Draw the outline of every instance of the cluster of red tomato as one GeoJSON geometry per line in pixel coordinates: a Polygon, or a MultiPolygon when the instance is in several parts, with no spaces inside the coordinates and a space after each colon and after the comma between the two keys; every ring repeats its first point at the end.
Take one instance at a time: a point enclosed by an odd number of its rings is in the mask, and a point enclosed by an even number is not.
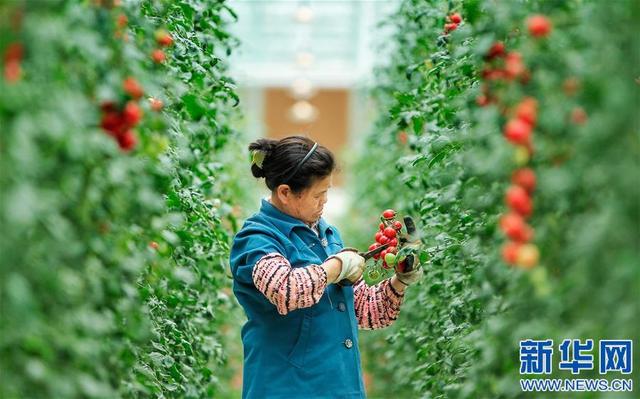
{"type": "MultiPolygon", "coordinates": [[[[155,41],[160,46],[151,52],[151,59],[156,63],[160,64],[166,61],[166,54],[162,48],[171,46],[173,43],[173,38],[165,29],[160,29],[155,32],[155,41]]],[[[130,40],[124,31],[127,25],[128,20],[125,14],[118,14],[116,21],[116,26],[115,37],[127,41],[130,40]]]]}
{"type": "MultiPolygon", "coordinates": [[[[515,159],[520,168],[513,172],[511,179],[512,185],[506,190],[505,201],[509,211],[501,217],[500,228],[509,241],[503,246],[502,253],[503,259],[507,264],[516,265],[527,269],[536,266],[539,260],[539,251],[536,245],[531,243],[535,231],[526,221],[533,213],[532,195],[536,186],[536,176],[533,170],[525,166],[530,160],[533,153],[532,134],[537,122],[538,112],[538,101],[532,97],[525,97],[511,109],[501,104],[501,111],[508,119],[503,128],[503,135],[508,142],[516,146],[515,159]]],[[[499,103],[499,99],[492,94],[492,84],[511,83],[517,80],[520,84],[527,84],[531,77],[520,53],[515,51],[507,52],[503,42],[498,41],[492,45],[485,56],[486,66],[482,72],[482,77],[485,81],[482,94],[475,100],[481,107],[493,103],[499,103]]],[[[534,15],[527,20],[528,33],[535,38],[543,38],[548,36],[553,28],[548,18],[542,15],[534,15]]]]}
{"type": "MultiPolygon", "coordinates": [[[[170,47],[173,43],[173,39],[171,35],[165,30],[158,30],[155,34],[156,43],[161,47],[170,47]]],[[[166,60],[166,56],[164,52],[161,48],[155,48],[152,53],[151,56],[154,62],[158,63],[162,63],[166,60]]]]}
{"type": "MultiPolygon", "coordinates": [[[[24,48],[21,42],[17,40],[14,41],[10,40],[3,53],[3,76],[5,81],[10,84],[18,82],[22,75],[22,62],[24,54],[24,48]]],[[[17,38],[22,25],[23,13],[21,8],[16,8],[10,17],[10,27],[17,38]]]]}
{"type": "Polygon", "coordinates": [[[100,126],[111,136],[116,140],[123,151],[129,151],[133,149],[138,141],[135,133],[132,129],[140,122],[143,112],[138,102],[144,93],[141,85],[133,77],[127,77],[123,83],[123,89],[128,99],[123,106],[119,106],[115,102],[109,101],[103,102],[101,105],[102,116],[100,126]]]}
{"type": "Polygon", "coordinates": [[[379,225],[379,231],[374,235],[375,242],[369,247],[369,251],[373,250],[385,244],[390,244],[387,248],[373,257],[377,261],[381,260],[381,264],[383,268],[388,269],[395,266],[398,271],[402,272],[405,267],[405,260],[399,261],[396,257],[401,245],[399,241],[401,230],[403,226],[401,222],[396,220],[396,211],[389,209],[383,212],[381,216],[381,222],[379,225]]]}
{"type": "Polygon", "coordinates": [[[457,29],[459,24],[463,21],[462,20],[461,15],[458,13],[453,13],[447,17],[448,21],[444,26],[444,30],[445,34],[446,34],[457,29]]]}
{"type": "MultiPolygon", "coordinates": [[[[142,87],[136,79],[132,77],[128,77],[123,82],[122,88],[125,94],[123,102],[110,101],[106,101],[101,104],[101,108],[102,114],[100,126],[111,136],[116,140],[122,151],[129,151],[135,148],[138,140],[133,128],[141,121],[143,114],[143,110],[139,103],[140,98],[144,95],[144,91],[142,87]]],[[[155,41],[161,47],[167,47],[173,44],[173,39],[169,33],[165,30],[158,30],[155,34],[155,41]]],[[[124,40],[128,40],[126,35],[122,32],[126,28],[128,20],[125,14],[119,14],[116,19],[116,37],[120,37],[124,40]]],[[[159,48],[153,51],[151,58],[157,63],[161,63],[165,61],[166,57],[163,50],[159,48]]],[[[150,108],[154,111],[158,112],[162,110],[163,106],[163,102],[159,99],[151,97],[149,101],[150,108]]],[[[119,5],[114,3],[112,6],[119,5]]]]}
{"type": "Polygon", "coordinates": [[[3,58],[4,64],[4,78],[8,83],[12,83],[17,82],[20,78],[22,74],[21,63],[23,56],[23,47],[21,43],[17,42],[13,42],[7,46],[4,52],[3,58]]]}

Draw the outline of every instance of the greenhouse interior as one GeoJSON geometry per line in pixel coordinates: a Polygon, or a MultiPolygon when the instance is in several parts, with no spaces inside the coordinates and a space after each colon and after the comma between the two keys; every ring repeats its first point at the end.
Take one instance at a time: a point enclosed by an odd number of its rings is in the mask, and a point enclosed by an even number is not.
{"type": "Polygon", "coordinates": [[[0,8],[0,399],[132,398],[440,398],[639,398],[640,324],[640,1],[632,0],[166,0],[4,0],[0,8]]]}

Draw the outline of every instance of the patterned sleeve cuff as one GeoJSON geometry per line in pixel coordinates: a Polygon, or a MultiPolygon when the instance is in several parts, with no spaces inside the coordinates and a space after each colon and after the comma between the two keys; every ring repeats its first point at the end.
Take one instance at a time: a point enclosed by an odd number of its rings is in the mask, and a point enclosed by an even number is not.
{"type": "Polygon", "coordinates": [[[280,254],[272,253],[264,256],[254,265],[253,280],[256,287],[268,300],[276,306],[278,313],[284,315],[293,310],[312,306],[318,302],[323,296],[327,281],[327,274],[323,267],[317,265],[313,265],[293,269],[288,260],[280,254]]]}

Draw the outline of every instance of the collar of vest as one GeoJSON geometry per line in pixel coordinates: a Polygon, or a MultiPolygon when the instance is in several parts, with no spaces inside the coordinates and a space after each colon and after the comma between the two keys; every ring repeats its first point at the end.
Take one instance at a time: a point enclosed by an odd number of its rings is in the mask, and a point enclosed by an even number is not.
{"type": "MultiPolygon", "coordinates": [[[[262,199],[260,212],[266,216],[275,224],[277,228],[288,236],[295,227],[301,227],[311,229],[306,223],[281,211],[268,201],[266,199],[262,199]]],[[[320,232],[324,232],[325,236],[333,233],[330,227],[322,217],[318,222],[318,228],[320,232]]]]}

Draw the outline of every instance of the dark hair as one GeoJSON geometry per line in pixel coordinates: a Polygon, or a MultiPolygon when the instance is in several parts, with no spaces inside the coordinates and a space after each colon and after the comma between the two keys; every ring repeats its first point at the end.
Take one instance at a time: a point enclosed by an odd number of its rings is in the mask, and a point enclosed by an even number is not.
{"type": "Polygon", "coordinates": [[[281,184],[288,184],[294,193],[299,193],[312,186],[315,181],[329,176],[335,169],[335,159],[331,151],[319,144],[315,150],[296,172],[296,168],[316,143],[309,138],[302,136],[290,136],[279,140],[263,138],[251,143],[248,148],[251,151],[257,150],[266,153],[261,167],[253,163],[251,169],[253,176],[257,178],[265,178],[265,182],[268,188],[273,191],[281,184]]]}

